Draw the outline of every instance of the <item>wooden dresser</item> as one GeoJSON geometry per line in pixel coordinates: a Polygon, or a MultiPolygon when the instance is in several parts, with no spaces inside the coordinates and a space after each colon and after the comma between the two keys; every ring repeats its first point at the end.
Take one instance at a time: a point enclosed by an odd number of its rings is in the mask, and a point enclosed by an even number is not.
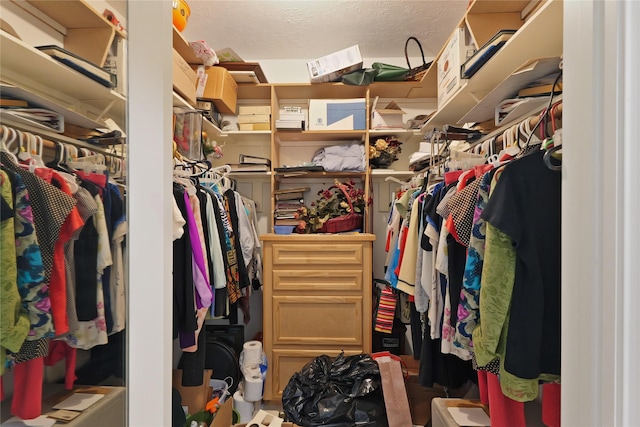
{"type": "Polygon", "coordinates": [[[338,235],[284,235],[268,234],[262,236],[264,255],[264,299],[263,318],[264,348],[269,365],[263,398],[268,401],[279,400],[291,376],[312,359],[322,354],[336,356],[343,350],[348,355],[371,352],[372,310],[372,245],[376,235],[368,234],[338,235]]]}

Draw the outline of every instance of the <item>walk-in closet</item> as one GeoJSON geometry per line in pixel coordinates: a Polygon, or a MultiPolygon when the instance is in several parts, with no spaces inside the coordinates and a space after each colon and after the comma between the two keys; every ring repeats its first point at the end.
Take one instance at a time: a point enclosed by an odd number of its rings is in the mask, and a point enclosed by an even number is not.
{"type": "Polygon", "coordinates": [[[640,420],[637,315],[638,238],[639,179],[634,172],[640,157],[633,128],[639,114],[640,87],[634,73],[639,61],[640,3],[634,1],[520,0],[387,1],[4,0],[0,1],[0,426],[162,426],[183,427],[308,426],[451,427],[474,424],[507,427],[637,426],[640,420]]]}

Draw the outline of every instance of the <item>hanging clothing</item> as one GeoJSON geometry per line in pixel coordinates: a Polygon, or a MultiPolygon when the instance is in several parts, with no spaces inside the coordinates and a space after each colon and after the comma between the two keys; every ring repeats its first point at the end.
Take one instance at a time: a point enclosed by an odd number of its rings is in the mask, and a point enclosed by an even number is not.
{"type": "Polygon", "coordinates": [[[98,237],[97,242],[97,256],[96,271],[93,272],[93,279],[86,284],[87,288],[96,287],[95,296],[96,300],[92,302],[86,302],[96,307],[96,317],[92,319],[79,321],[79,329],[74,334],[67,337],[67,341],[70,346],[83,349],[89,349],[95,346],[106,344],[108,340],[105,314],[104,295],[102,276],[104,269],[112,264],[111,247],[107,230],[105,213],[103,204],[99,194],[93,197],[98,207],[96,214],[93,217],[98,237]]]}
{"type": "MultiPolygon", "coordinates": [[[[194,290],[192,268],[193,270],[192,256],[192,252],[189,233],[186,230],[186,220],[181,238],[174,240],[173,245],[173,335],[180,338],[180,347],[184,348],[195,345],[195,332],[197,327],[194,290]]],[[[186,204],[184,196],[184,190],[180,185],[174,184],[173,188],[174,198],[183,218],[187,217],[186,208],[186,204]]]]}
{"type": "Polygon", "coordinates": [[[89,219],[94,215],[97,210],[97,205],[90,192],[82,187],[78,186],[78,188],[74,195],[77,202],[76,206],[83,224],[82,228],[78,228],[70,237],[69,241],[65,245],[65,262],[67,290],[67,314],[70,334],[75,332],[79,329],[78,316],[76,306],[77,302],[76,297],[77,289],[76,272],[75,243],[79,240],[82,230],[89,219]]]}
{"type": "Polygon", "coordinates": [[[479,321],[479,307],[481,280],[485,248],[486,224],[481,215],[489,198],[489,192],[492,178],[496,170],[495,169],[484,174],[479,180],[478,194],[474,212],[472,231],[469,241],[469,247],[465,264],[463,283],[460,295],[460,302],[458,308],[458,317],[453,344],[458,347],[469,351],[473,350],[472,333],[479,321]]]}
{"type": "Polygon", "coordinates": [[[7,173],[0,170],[0,288],[2,295],[0,302],[0,375],[4,372],[6,351],[18,352],[30,329],[30,323],[27,311],[22,308],[21,297],[16,286],[17,274],[14,219],[12,184],[7,173]]]}
{"type": "Polygon", "coordinates": [[[482,215],[490,223],[510,237],[516,250],[516,271],[511,302],[510,333],[507,337],[505,369],[522,378],[537,378],[541,373],[560,375],[560,353],[561,345],[560,328],[560,235],[561,175],[547,168],[543,160],[544,150],[535,151],[507,165],[482,215]]]}

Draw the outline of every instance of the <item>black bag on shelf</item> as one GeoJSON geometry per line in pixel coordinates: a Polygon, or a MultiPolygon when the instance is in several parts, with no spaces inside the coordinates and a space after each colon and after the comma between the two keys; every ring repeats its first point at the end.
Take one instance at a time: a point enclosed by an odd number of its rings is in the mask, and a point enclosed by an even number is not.
{"type": "Polygon", "coordinates": [[[334,359],[327,355],[321,355],[305,365],[300,372],[294,374],[283,391],[282,403],[287,419],[305,427],[352,427],[356,425],[370,427],[384,427],[388,425],[382,391],[381,380],[378,364],[369,354],[346,356],[342,353],[334,359]]]}

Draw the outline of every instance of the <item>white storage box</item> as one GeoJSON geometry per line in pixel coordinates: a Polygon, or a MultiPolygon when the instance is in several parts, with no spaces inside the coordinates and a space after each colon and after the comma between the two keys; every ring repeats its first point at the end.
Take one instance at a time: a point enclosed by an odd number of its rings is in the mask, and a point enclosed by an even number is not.
{"type": "Polygon", "coordinates": [[[309,99],[309,130],[364,130],[366,127],[366,106],[365,99],[361,98],[353,99],[309,99]]]}
{"type": "Polygon", "coordinates": [[[306,63],[311,83],[321,83],[341,80],[342,75],[362,68],[363,62],[358,45],[353,46],[306,63]]]}
{"type": "Polygon", "coordinates": [[[437,62],[438,98],[438,108],[440,109],[446,102],[458,89],[462,85],[462,80],[460,76],[461,66],[475,51],[475,47],[465,26],[454,29],[453,33],[450,37],[442,53],[437,62]]]}

